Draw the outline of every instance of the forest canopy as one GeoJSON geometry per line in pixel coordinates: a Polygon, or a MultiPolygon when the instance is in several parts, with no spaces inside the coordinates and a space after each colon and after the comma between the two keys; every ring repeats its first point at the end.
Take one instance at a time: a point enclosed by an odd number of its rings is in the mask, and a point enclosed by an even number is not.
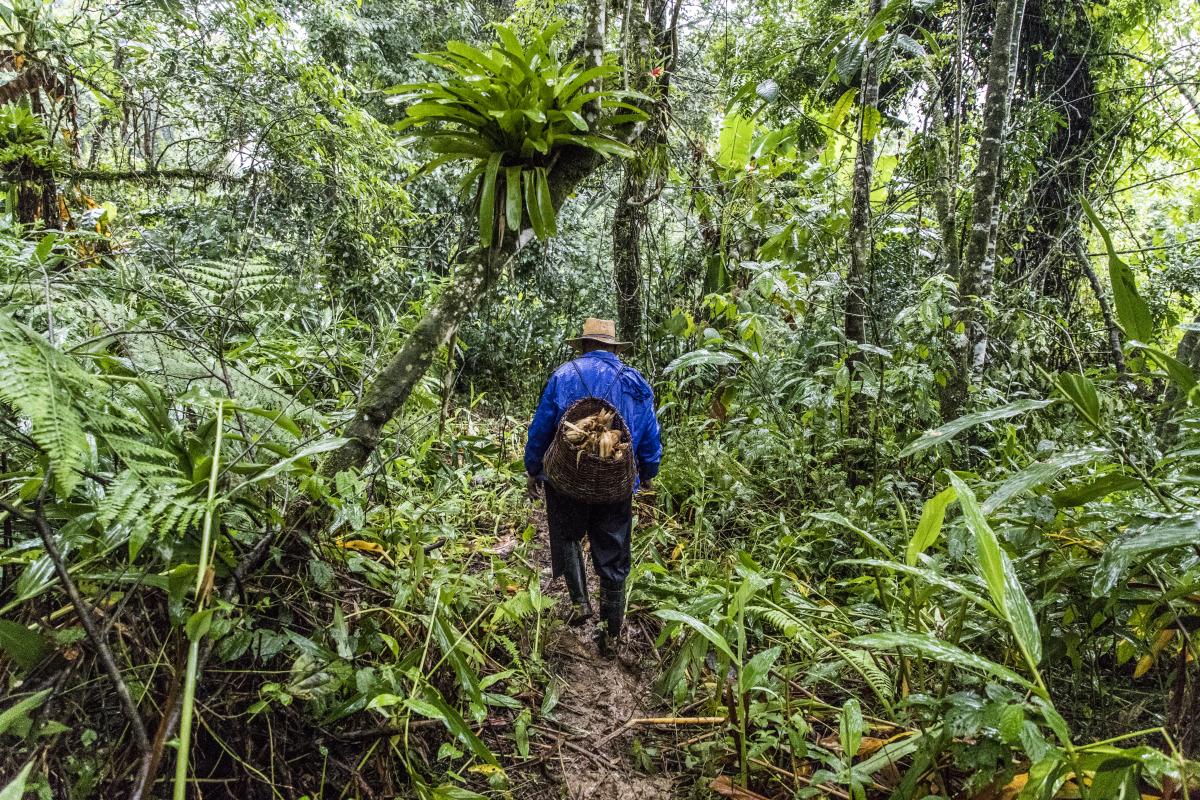
{"type": "Polygon", "coordinates": [[[0,794],[1,798],[760,798],[1185,799],[1200,791],[1200,16],[1190,0],[308,0],[0,0],[0,794]],[[651,386],[664,449],[661,472],[636,494],[621,658],[602,660],[563,618],[570,599],[552,571],[543,502],[527,496],[523,447],[538,398],[587,318],[614,319],[626,360],[651,386]]]}

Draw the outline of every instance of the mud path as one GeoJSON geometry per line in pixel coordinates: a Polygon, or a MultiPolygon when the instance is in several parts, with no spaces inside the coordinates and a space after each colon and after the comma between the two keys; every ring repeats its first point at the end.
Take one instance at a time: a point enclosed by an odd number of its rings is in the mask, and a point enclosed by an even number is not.
{"type": "MultiPolygon", "coordinates": [[[[558,620],[552,626],[543,652],[548,668],[558,679],[545,690],[558,692],[558,701],[545,725],[531,729],[530,745],[545,754],[539,778],[515,788],[517,798],[570,798],[574,800],[646,800],[680,795],[679,783],[669,774],[650,774],[640,769],[634,754],[636,730],[622,727],[631,719],[650,717],[662,712],[650,687],[659,667],[652,642],[635,613],[626,620],[621,658],[609,661],[598,656],[594,642],[595,624],[590,621],[580,628],[571,628],[558,620]]],[[[569,601],[562,579],[550,583],[549,547],[544,512],[540,507],[533,513],[537,531],[536,562],[541,570],[544,593],[559,600],[554,612],[561,614],[569,601]]],[[[594,607],[599,593],[589,564],[589,577],[594,607]]]]}

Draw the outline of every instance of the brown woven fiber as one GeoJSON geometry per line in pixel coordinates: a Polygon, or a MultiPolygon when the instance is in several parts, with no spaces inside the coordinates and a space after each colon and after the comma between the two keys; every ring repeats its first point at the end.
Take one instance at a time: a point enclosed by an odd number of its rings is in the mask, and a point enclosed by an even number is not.
{"type": "Polygon", "coordinates": [[[556,491],[582,502],[601,503],[615,502],[632,496],[636,472],[632,445],[625,448],[623,457],[616,459],[603,459],[585,450],[581,453],[566,440],[563,421],[573,423],[604,410],[612,411],[614,418],[614,424],[622,433],[621,442],[630,443],[630,432],[619,412],[609,401],[594,397],[586,397],[575,402],[565,411],[544,459],[544,470],[550,483],[556,491]]]}

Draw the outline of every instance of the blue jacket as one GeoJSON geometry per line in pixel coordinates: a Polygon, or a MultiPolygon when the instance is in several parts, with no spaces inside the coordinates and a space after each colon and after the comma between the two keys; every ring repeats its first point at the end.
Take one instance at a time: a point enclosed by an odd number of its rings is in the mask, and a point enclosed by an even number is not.
{"type": "Polygon", "coordinates": [[[559,367],[548,380],[529,429],[525,455],[525,464],[528,474],[544,481],[543,458],[555,434],[562,415],[573,402],[586,396],[597,396],[608,400],[619,410],[630,431],[638,470],[638,481],[651,479],[658,473],[662,450],[652,390],[639,371],[622,363],[618,356],[608,351],[593,350],[559,367]]]}

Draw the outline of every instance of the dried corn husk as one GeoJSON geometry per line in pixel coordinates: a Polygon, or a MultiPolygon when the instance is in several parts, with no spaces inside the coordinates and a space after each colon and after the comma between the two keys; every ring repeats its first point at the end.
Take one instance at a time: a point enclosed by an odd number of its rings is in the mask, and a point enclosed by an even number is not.
{"type": "Polygon", "coordinates": [[[628,442],[622,442],[623,432],[619,427],[614,427],[615,415],[612,411],[605,409],[575,422],[563,421],[564,437],[575,452],[577,466],[586,452],[605,460],[616,460],[624,457],[628,449],[628,442]]]}

